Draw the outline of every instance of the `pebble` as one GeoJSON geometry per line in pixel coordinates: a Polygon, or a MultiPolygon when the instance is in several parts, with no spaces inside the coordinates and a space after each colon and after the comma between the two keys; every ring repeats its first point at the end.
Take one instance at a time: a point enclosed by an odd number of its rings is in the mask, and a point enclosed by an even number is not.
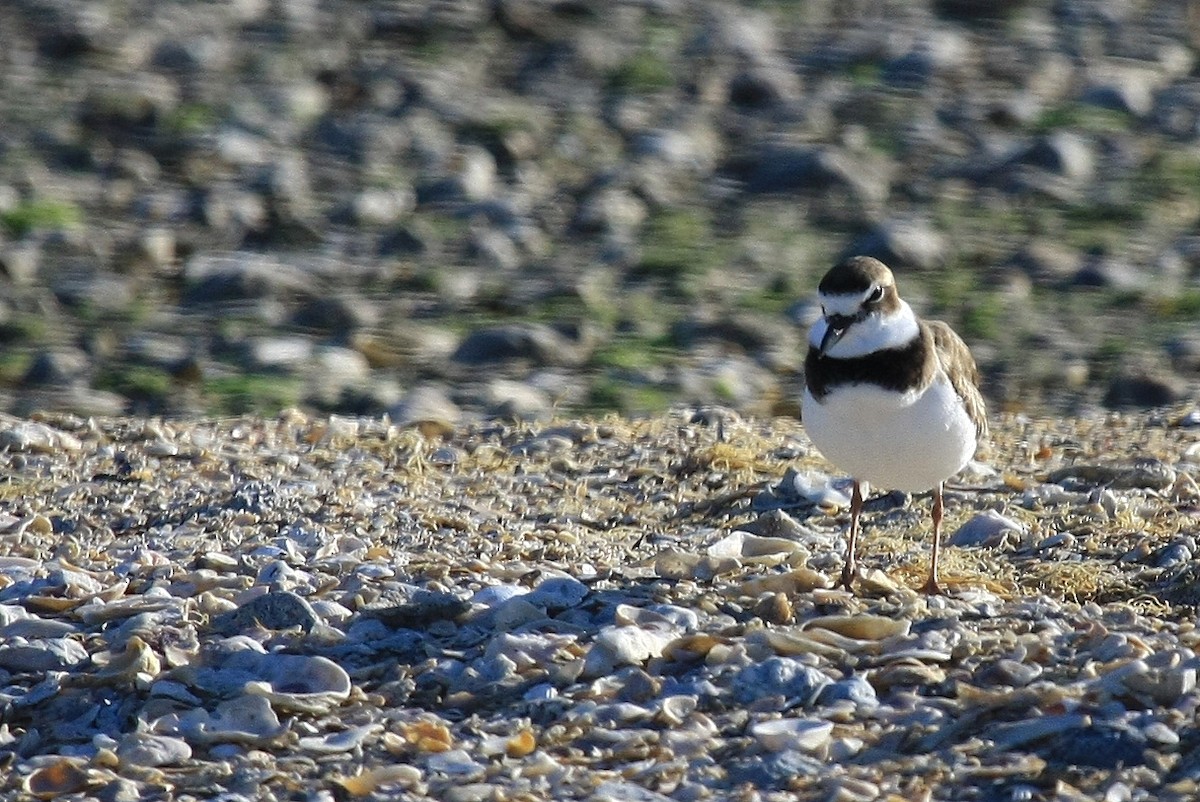
{"type": "Polygon", "coordinates": [[[962,547],[979,546],[994,548],[1002,548],[1009,547],[1009,540],[1019,541],[1028,531],[1028,527],[993,510],[987,510],[972,517],[950,536],[948,540],[949,545],[962,547]]]}
{"type": "Polygon", "coordinates": [[[125,764],[132,767],[152,767],[178,765],[192,758],[193,751],[184,739],[145,733],[130,733],[121,739],[117,747],[117,757],[125,764]]]}
{"type": "Polygon", "coordinates": [[[767,696],[782,696],[786,704],[805,706],[814,702],[825,686],[831,684],[832,680],[822,672],[793,658],[774,656],[738,671],[734,688],[734,699],[741,703],[750,703],[767,696]]]}

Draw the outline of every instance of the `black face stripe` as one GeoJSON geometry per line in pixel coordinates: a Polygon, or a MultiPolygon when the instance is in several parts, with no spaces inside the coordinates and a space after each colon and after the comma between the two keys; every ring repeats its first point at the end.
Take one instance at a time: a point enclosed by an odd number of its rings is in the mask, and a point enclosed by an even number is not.
{"type": "Polygon", "coordinates": [[[872,384],[887,390],[902,392],[920,386],[926,381],[927,361],[931,356],[927,339],[918,334],[906,345],[849,358],[834,358],[820,353],[818,349],[810,346],[805,361],[806,384],[814,398],[821,400],[833,390],[843,385],[872,384]]]}

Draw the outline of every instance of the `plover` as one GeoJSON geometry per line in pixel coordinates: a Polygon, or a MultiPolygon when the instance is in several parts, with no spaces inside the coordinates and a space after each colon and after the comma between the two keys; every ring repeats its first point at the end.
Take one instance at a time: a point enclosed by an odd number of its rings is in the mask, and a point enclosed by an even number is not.
{"type": "Polygon", "coordinates": [[[983,401],[978,388],[978,369],[966,345],[945,322],[920,320],[899,296],[891,270],[877,259],[856,255],[834,266],[817,286],[823,315],[810,329],[802,419],[813,443],[828,460],[853,478],[850,531],[841,582],[849,591],[857,571],[856,550],[863,500],[870,485],[912,492],[933,491],[932,518],[934,538],[929,576],[922,590],[928,594],[939,594],[938,563],[943,504],[942,483],[965,467],[988,430],[983,401]]]}

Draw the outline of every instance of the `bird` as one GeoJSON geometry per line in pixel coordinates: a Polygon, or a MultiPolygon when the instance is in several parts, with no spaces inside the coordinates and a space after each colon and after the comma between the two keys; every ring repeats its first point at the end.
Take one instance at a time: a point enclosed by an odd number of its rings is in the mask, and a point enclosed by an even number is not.
{"type": "Polygon", "coordinates": [[[856,551],[863,501],[871,486],[911,492],[932,491],[933,542],[928,580],[920,590],[929,595],[942,594],[938,573],[944,482],[966,466],[989,431],[984,401],[979,388],[979,372],[969,348],[946,322],[920,319],[899,295],[892,271],[878,259],[862,255],[846,258],[828,270],[817,287],[822,313],[809,330],[801,415],[805,431],[822,456],[853,479],[850,528],[840,584],[850,592],[857,573],[856,551]]]}

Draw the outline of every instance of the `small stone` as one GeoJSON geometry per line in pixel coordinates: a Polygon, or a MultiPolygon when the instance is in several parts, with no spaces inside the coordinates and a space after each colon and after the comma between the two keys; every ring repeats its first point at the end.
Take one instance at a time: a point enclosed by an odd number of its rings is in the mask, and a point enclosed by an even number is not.
{"type": "Polygon", "coordinates": [[[555,612],[574,607],[580,604],[589,593],[588,586],[573,577],[551,577],[542,582],[522,599],[533,605],[543,607],[555,612]]]}
{"type": "Polygon", "coordinates": [[[734,697],[740,703],[746,704],[764,696],[780,696],[792,703],[802,705],[812,704],[825,686],[832,682],[828,676],[816,669],[805,665],[796,659],[776,656],[745,668],[737,673],[734,685],[734,697]]]}
{"type": "Polygon", "coordinates": [[[281,630],[296,627],[307,633],[311,631],[321,620],[306,599],[290,591],[272,591],[255,598],[245,605],[213,621],[213,628],[219,631],[234,632],[257,625],[269,629],[281,630]]]}
{"type": "Polygon", "coordinates": [[[151,767],[177,765],[192,758],[192,749],[183,739],[140,732],[130,734],[122,738],[117,749],[117,754],[123,764],[134,767],[151,767]]]}
{"type": "Polygon", "coordinates": [[[1028,532],[1028,527],[1021,523],[1005,516],[994,510],[986,510],[975,515],[960,527],[947,541],[949,545],[961,547],[972,547],[1005,548],[1009,547],[1009,539],[1018,540],[1028,532]]]}

